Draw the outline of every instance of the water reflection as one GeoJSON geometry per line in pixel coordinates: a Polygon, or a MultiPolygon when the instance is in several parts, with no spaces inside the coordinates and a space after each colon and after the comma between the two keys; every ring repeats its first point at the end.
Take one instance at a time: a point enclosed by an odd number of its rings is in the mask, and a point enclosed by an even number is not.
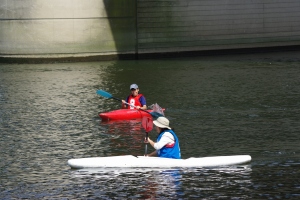
{"type": "Polygon", "coordinates": [[[141,124],[141,119],[137,119],[133,120],[122,120],[102,121],[101,120],[100,125],[106,127],[106,133],[113,136],[111,139],[111,148],[115,148],[113,155],[129,155],[127,154],[136,155],[143,155],[143,151],[145,132],[141,124]]]}
{"type": "Polygon", "coordinates": [[[0,65],[0,199],[96,199],[141,199],[144,195],[154,196],[158,199],[198,198],[207,199],[262,199],[299,198],[299,173],[300,85],[299,51],[274,54],[219,56],[200,58],[103,62],[36,65],[0,65]],[[66,162],[72,158],[120,155],[143,155],[145,146],[143,142],[145,134],[139,122],[118,122],[102,123],[97,113],[120,108],[120,103],[113,100],[101,98],[94,93],[98,88],[108,91],[117,97],[125,97],[128,93],[128,87],[134,79],[139,85],[148,102],[156,102],[167,109],[166,114],[179,137],[183,158],[206,156],[248,154],[252,155],[251,169],[179,169],[178,176],[173,177],[168,173],[163,175],[161,170],[126,172],[116,175],[112,172],[89,174],[85,177],[75,177],[66,162]],[[163,188],[172,190],[171,186],[176,188],[176,193],[170,194],[159,190],[163,188]],[[164,178],[177,183],[161,183],[164,178]],[[146,186],[153,184],[153,192],[146,186]]]}
{"type": "Polygon", "coordinates": [[[227,197],[242,197],[243,190],[245,190],[252,185],[251,176],[252,168],[248,165],[244,165],[242,166],[238,166],[211,168],[179,168],[173,169],[151,168],[94,168],[75,170],[70,170],[70,177],[75,181],[80,182],[83,180],[92,180],[92,182],[97,182],[103,189],[101,196],[117,192],[116,197],[129,197],[147,199],[164,198],[168,199],[189,198],[200,198],[214,196],[217,198],[220,196],[227,197]],[[219,192],[218,193],[212,194],[214,190],[219,192]],[[228,188],[234,191],[227,191],[228,188]]]}
{"type": "Polygon", "coordinates": [[[180,169],[170,169],[168,170],[163,170],[158,173],[150,175],[146,181],[146,183],[147,189],[143,191],[142,196],[144,198],[150,199],[154,199],[158,196],[162,196],[166,195],[171,198],[172,197],[178,197],[178,196],[183,194],[183,191],[181,187],[182,183],[181,181],[182,179],[182,173],[180,169]]]}

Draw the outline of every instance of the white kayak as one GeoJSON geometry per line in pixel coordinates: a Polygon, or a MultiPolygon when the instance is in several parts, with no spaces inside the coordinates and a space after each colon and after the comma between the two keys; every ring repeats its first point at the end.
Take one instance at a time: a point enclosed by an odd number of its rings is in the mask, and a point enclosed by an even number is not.
{"type": "Polygon", "coordinates": [[[83,168],[164,168],[187,167],[205,167],[222,166],[243,164],[251,161],[251,155],[243,155],[223,156],[205,157],[201,157],[197,158],[193,157],[186,159],[173,159],[169,158],[149,157],[141,156],[125,155],[123,156],[99,157],[72,159],[68,160],[68,165],[72,168],[80,169],[83,168]]]}

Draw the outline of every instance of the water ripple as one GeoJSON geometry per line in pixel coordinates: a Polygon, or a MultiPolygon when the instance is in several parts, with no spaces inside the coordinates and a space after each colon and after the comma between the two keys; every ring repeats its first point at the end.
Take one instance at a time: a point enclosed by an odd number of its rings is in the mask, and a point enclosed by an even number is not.
{"type": "MultiPolygon", "coordinates": [[[[300,114],[299,109],[300,101],[299,56],[281,56],[275,55],[253,55],[245,56],[159,60],[119,61],[108,62],[25,65],[0,65],[0,199],[183,199],[270,199],[299,198],[299,166],[300,114]],[[169,119],[179,138],[183,158],[193,157],[247,154],[252,155],[252,161],[249,165],[213,168],[147,169],[95,169],[71,170],[67,163],[69,158],[122,155],[143,155],[145,150],[144,138],[145,133],[139,120],[102,122],[97,113],[120,108],[120,102],[96,96],[96,89],[103,89],[120,98],[124,98],[129,94],[128,87],[133,81],[132,76],[146,97],[148,104],[157,103],[166,109],[165,114],[169,119]]],[[[154,140],[157,134],[152,130],[149,134],[154,140]]]]}

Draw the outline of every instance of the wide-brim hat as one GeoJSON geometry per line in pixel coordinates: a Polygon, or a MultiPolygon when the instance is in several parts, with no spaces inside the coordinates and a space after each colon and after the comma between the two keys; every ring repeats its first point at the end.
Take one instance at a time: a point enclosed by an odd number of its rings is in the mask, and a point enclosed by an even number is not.
{"type": "Polygon", "coordinates": [[[166,128],[171,129],[169,126],[169,120],[165,117],[158,117],[157,119],[152,122],[158,127],[162,128],[166,128]]]}

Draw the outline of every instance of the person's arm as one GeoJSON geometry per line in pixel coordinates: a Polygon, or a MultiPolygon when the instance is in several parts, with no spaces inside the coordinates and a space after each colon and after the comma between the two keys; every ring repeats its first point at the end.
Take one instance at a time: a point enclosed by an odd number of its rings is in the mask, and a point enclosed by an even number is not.
{"type": "Polygon", "coordinates": [[[168,132],[165,132],[161,138],[159,142],[156,143],[154,142],[148,137],[148,141],[152,147],[156,149],[156,150],[160,150],[163,147],[168,144],[172,144],[176,141],[175,140],[172,134],[168,132]]]}
{"type": "Polygon", "coordinates": [[[128,101],[129,96],[128,98],[127,96],[126,101],[124,100],[122,100],[122,109],[126,109],[128,105],[126,104],[128,101]]]}
{"type": "Polygon", "coordinates": [[[152,153],[146,155],[146,156],[151,157],[157,157],[157,151],[153,151],[152,153]]]}
{"type": "Polygon", "coordinates": [[[125,105],[126,101],[124,100],[122,100],[122,107],[120,108],[124,109],[128,108],[127,107],[126,103],[125,105]]]}
{"type": "Polygon", "coordinates": [[[144,96],[141,96],[139,100],[142,106],[141,107],[137,106],[138,109],[141,109],[146,110],[147,108],[146,104],[146,100],[144,96]]]}
{"type": "Polygon", "coordinates": [[[156,144],[149,138],[151,137],[146,138],[148,139],[148,141],[153,148],[154,148],[154,144],[156,144]]]}
{"type": "Polygon", "coordinates": [[[146,110],[147,108],[147,106],[145,105],[141,106],[143,107],[137,106],[137,110],[138,109],[146,110]]]}

